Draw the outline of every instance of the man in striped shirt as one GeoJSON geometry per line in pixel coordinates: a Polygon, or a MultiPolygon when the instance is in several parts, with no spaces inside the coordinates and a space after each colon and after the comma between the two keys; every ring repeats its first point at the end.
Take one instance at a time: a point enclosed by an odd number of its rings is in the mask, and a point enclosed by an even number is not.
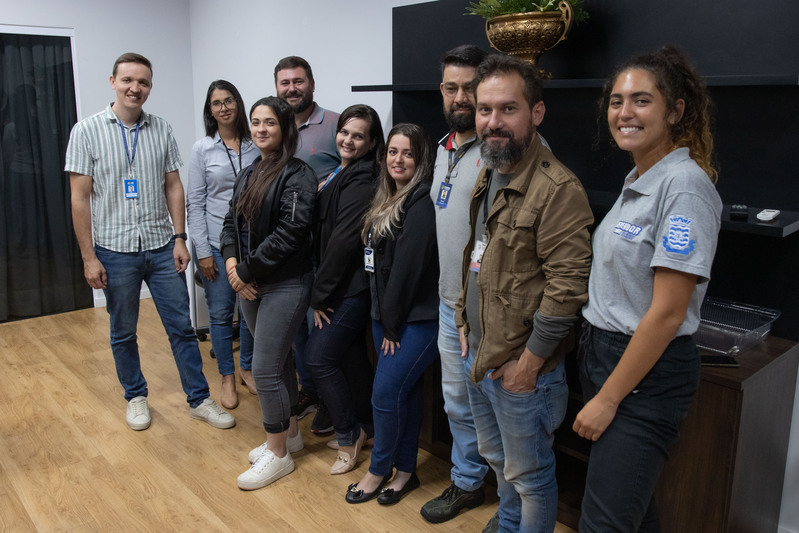
{"type": "Polygon", "coordinates": [[[167,122],[142,110],[152,88],[152,69],[150,61],[138,54],[125,53],[115,61],[110,81],[116,99],[104,110],[74,125],[67,150],[65,170],[70,172],[71,198],[74,227],[84,263],[84,273],[90,287],[104,290],[110,321],[110,341],[118,376],[128,402],[126,421],[132,430],[148,429],[151,421],[147,401],[147,383],[141,371],[136,334],[141,283],[146,282],[167,333],[190,409],[190,417],[202,420],[217,428],[230,428],[236,421],[210,398],[208,384],[202,372],[202,360],[190,321],[188,292],[184,272],[190,260],[186,244],[184,194],[178,170],[182,163],[171,128],[167,122]]]}

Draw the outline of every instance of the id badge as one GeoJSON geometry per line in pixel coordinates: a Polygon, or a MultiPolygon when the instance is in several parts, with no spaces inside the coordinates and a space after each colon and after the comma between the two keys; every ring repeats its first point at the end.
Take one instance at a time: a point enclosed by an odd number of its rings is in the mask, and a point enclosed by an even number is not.
{"type": "Polygon", "coordinates": [[[446,208],[448,203],[449,196],[453,185],[445,182],[442,182],[441,185],[436,202],[436,206],[446,208]]]}
{"type": "Polygon", "coordinates": [[[366,272],[375,272],[374,263],[374,250],[370,247],[366,247],[364,250],[364,267],[366,272]]]}
{"type": "Polygon", "coordinates": [[[484,233],[480,241],[475,241],[474,249],[471,253],[470,271],[479,272],[481,264],[483,254],[486,248],[487,244],[487,237],[484,233]]]}
{"type": "Polygon", "coordinates": [[[139,199],[137,179],[133,179],[128,179],[124,180],[125,194],[126,199],[139,199]]]}

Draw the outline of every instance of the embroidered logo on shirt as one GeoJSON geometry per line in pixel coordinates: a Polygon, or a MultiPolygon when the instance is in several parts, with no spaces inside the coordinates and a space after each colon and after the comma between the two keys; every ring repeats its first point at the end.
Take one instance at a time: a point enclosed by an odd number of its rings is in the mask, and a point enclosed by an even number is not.
{"type": "Polygon", "coordinates": [[[619,235],[624,238],[631,240],[638,236],[641,233],[642,229],[641,227],[628,222],[622,221],[618,221],[613,231],[615,234],[619,235]]]}
{"type": "Polygon", "coordinates": [[[693,220],[679,215],[669,216],[669,224],[668,235],[662,237],[664,248],[669,252],[678,253],[684,255],[688,255],[694,248],[695,240],[690,240],[690,227],[693,220]]]}

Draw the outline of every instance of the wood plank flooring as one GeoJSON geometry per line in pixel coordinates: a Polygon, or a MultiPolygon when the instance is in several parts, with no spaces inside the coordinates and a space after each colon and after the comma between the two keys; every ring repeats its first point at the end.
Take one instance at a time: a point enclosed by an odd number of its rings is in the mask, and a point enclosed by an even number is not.
{"type": "MultiPolygon", "coordinates": [[[[418,473],[423,485],[393,507],[385,508],[374,502],[358,505],[345,504],[343,497],[348,485],[359,480],[368,465],[368,447],[355,471],[334,477],[328,473],[336,453],[325,446],[327,439],[310,433],[311,415],[300,422],[306,449],[294,455],[297,471],[264,489],[248,492],[237,489],[236,477],[248,467],[247,452],[265,439],[257,399],[239,385],[240,406],[231,412],[238,420],[235,428],[220,431],[190,417],[167,339],[151,300],[142,300],[138,334],[143,370],[148,380],[152,425],[147,431],[133,432],[125,423],[126,402],[116,376],[108,340],[108,317],[104,308],[89,309],[0,325],[0,498],[0,531],[21,532],[238,531],[303,532],[419,532],[480,531],[495,512],[498,498],[492,493],[484,505],[444,524],[430,525],[418,514],[421,506],[449,485],[449,465],[420,449],[418,473]]],[[[209,357],[210,341],[200,343],[213,398],[218,398],[220,380],[215,361],[209,357]]],[[[556,532],[565,533],[573,531],[559,524],[556,532]]]]}

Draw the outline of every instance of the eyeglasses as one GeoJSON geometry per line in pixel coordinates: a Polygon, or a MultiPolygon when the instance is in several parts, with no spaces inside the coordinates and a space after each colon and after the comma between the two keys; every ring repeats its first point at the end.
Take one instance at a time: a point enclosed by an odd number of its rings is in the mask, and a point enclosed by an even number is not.
{"type": "Polygon", "coordinates": [[[230,97],[222,101],[216,100],[211,102],[211,108],[215,110],[220,110],[223,106],[228,109],[232,109],[236,107],[236,102],[234,98],[230,97]]]}

